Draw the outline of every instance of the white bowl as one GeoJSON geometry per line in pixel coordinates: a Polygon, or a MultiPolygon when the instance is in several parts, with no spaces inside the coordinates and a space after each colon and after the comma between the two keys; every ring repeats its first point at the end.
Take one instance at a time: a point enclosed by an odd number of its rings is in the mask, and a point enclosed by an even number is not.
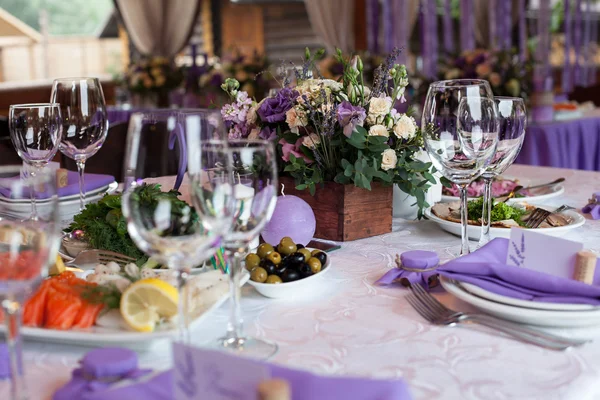
{"type": "MultiPolygon", "coordinates": [[[[541,228],[535,229],[536,232],[558,237],[565,235],[568,232],[581,226],[585,223],[585,218],[580,214],[572,210],[563,212],[563,214],[571,218],[572,222],[571,224],[559,227],[541,228]]],[[[460,237],[461,235],[461,224],[443,219],[433,214],[430,207],[425,210],[424,214],[427,218],[440,226],[443,230],[460,237]]],[[[495,238],[499,237],[506,238],[510,238],[511,230],[510,228],[497,227],[490,227],[490,237],[495,238]]],[[[481,226],[468,225],[468,236],[470,240],[479,240],[481,232],[481,226]]],[[[547,206],[538,205],[541,208],[547,208],[547,206]]]]}
{"type": "Polygon", "coordinates": [[[252,285],[260,294],[266,297],[277,299],[288,299],[305,298],[317,294],[321,291],[322,277],[325,274],[332,268],[330,256],[327,252],[327,260],[323,269],[318,273],[313,275],[296,281],[274,284],[259,283],[248,279],[248,284],[252,285]]]}

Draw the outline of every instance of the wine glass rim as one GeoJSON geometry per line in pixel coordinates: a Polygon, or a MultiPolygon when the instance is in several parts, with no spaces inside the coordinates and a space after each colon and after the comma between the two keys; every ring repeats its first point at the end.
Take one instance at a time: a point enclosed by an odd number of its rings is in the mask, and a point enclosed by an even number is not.
{"type": "Polygon", "coordinates": [[[52,82],[68,82],[86,80],[94,80],[99,81],[101,80],[97,77],[65,77],[63,78],[57,78],[52,82]]]}
{"type": "Polygon", "coordinates": [[[30,103],[14,104],[10,105],[9,109],[20,108],[45,108],[60,107],[60,103],[54,102],[51,102],[47,103],[30,103]]]}
{"type": "Polygon", "coordinates": [[[443,87],[448,86],[449,82],[459,83],[451,87],[463,87],[476,86],[481,83],[489,85],[489,83],[487,80],[479,79],[473,78],[475,79],[470,79],[453,79],[443,80],[434,82],[429,86],[438,87],[443,87]],[[468,84],[463,82],[470,82],[468,84]]]}
{"type": "Polygon", "coordinates": [[[494,96],[495,101],[496,100],[515,101],[524,102],[524,100],[522,97],[510,96],[494,96]]]}

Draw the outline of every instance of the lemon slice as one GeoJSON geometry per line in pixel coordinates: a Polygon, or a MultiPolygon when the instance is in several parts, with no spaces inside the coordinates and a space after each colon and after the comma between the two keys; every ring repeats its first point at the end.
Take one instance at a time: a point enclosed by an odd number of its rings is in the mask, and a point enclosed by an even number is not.
{"type": "Polygon", "coordinates": [[[66,271],[66,267],[60,255],[56,256],[55,264],[50,268],[49,273],[51,275],[58,275],[65,271],[66,271]]]}
{"type": "Polygon", "coordinates": [[[152,332],[161,318],[170,318],[176,315],[178,311],[178,293],[177,289],[165,281],[155,278],[148,278],[136,282],[132,284],[126,289],[121,298],[120,307],[120,311],[125,321],[132,329],[143,332],[152,332]]]}

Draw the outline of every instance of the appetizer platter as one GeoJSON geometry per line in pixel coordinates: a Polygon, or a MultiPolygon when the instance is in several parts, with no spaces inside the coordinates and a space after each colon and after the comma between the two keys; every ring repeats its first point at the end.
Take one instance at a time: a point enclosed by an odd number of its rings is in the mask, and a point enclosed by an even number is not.
{"type": "MultiPolygon", "coordinates": [[[[525,202],[508,204],[508,203],[496,202],[493,207],[491,215],[491,224],[490,233],[492,237],[510,237],[510,227],[523,227],[529,216],[536,206],[525,202]]],[[[460,206],[459,201],[449,203],[438,203],[424,211],[424,216],[436,223],[443,229],[450,233],[460,236],[460,216],[459,212],[460,206]]],[[[557,214],[552,214],[535,230],[553,236],[560,236],[571,230],[582,226],[585,222],[585,218],[575,211],[570,210],[557,214]]],[[[483,208],[483,199],[469,200],[468,207],[469,222],[468,233],[470,240],[478,240],[481,232],[481,216],[483,208]]],[[[552,211],[553,207],[540,206],[538,206],[552,211]]]]}
{"type": "Polygon", "coordinates": [[[306,248],[301,244],[296,244],[290,237],[283,237],[278,245],[263,243],[257,248],[257,252],[248,254],[245,259],[245,267],[250,273],[250,284],[263,296],[271,298],[293,298],[297,296],[306,296],[314,293],[316,288],[316,281],[331,269],[331,263],[326,253],[318,249],[306,248]]]}
{"type": "MultiPolygon", "coordinates": [[[[526,189],[515,194],[514,198],[508,200],[509,203],[515,203],[524,201],[538,203],[560,195],[564,192],[564,186],[560,184],[527,190],[526,188],[549,183],[526,179],[519,179],[511,177],[497,177],[492,184],[492,196],[495,198],[501,198],[507,195],[520,185],[526,189]]],[[[477,179],[470,184],[467,190],[469,199],[474,199],[483,196],[484,187],[484,183],[483,179],[477,179]]],[[[451,188],[443,187],[442,192],[442,202],[448,202],[459,201],[459,189],[454,183],[451,188]]]]}

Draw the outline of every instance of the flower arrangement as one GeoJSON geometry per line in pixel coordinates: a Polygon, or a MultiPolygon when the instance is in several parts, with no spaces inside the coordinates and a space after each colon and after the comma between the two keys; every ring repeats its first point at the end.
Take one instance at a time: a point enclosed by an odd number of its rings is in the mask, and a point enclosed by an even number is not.
{"type": "Polygon", "coordinates": [[[252,100],[235,79],[227,79],[223,87],[233,101],[222,108],[222,116],[229,130],[229,138],[259,138],[276,141],[279,150],[281,172],[294,178],[299,191],[307,189],[314,195],[317,186],[325,182],[354,185],[369,190],[374,182],[384,185],[396,184],[407,194],[415,196],[420,209],[426,208],[425,193],[431,183],[435,183],[431,164],[416,159],[423,146],[421,132],[411,115],[399,113],[394,107],[397,102],[405,102],[404,93],[408,80],[405,65],[395,64],[400,50],[394,50],[376,70],[372,86],[363,81],[364,63],[358,55],[346,60],[339,49],[336,54],[336,60],[344,66],[340,81],[322,78],[318,73],[315,63],[323,54],[323,49],[312,54],[307,48],[302,68],[296,69],[296,86],[292,86],[283,78],[282,87],[277,94],[258,103],[252,100]]]}
{"type": "Polygon", "coordinates": [[[183,72],[170,60],[163,57],[146,57],[130,64],[126,72],[124,81],[127,87],[130,92],[145,95],[153,93],[166,93],[178,87],[183,80],[183,72]]]}
{"type": "MultiPolygon", "coordinates": [[[[343,63],[339,62],[335,55],[328,55],[319,61],[318,65],[321,75],[325,78],[337,80],[343,76],[343,63]]],[[[384,56],[373,54],[366,52],[357,53],[363,62],[363,76],[366,81],[372,82],[374,79],[374,74],[377,67],[385,60],[384,56]]]]}
{"type": "Polygon", "coordinates": [[[266,76],[265,72],[269,66],[268,60],[265,56],[255,52],[250,56],[243,55],[237,50],[230,55],[223,58],[222,69],[224,76],[235,79],[239,82],[241,90],[246,92],[251,97],[263,98],[268,90],[269,86],[269,82],[266,76]]]}
{"type": "Polygon", "coordinates": [[[532,88],[531,62],[524,63],[520,61],[517,53],[513,50],[492,51],[480,49],[464,52],[459,56],[449,57],[442,60],[439,69],[438,79],[448,79],[475,78],[488,80],[492,88],[494,95],[503,96],[521,97],[527,100],[528,94],[532,88]]]}

